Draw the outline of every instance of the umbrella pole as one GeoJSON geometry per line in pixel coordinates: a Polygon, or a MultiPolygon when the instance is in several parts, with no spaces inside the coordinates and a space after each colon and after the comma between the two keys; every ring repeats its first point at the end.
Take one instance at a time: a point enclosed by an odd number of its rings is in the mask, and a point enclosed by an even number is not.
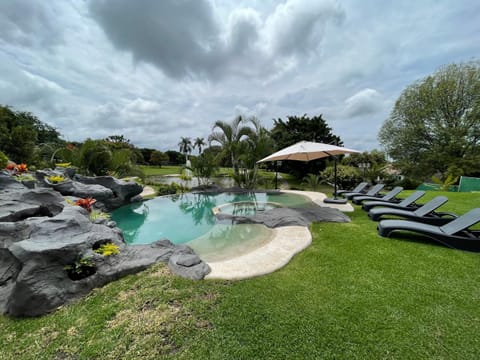
{"type": "Polygon", "coordinates": [[[279,162],[275,161],[275,190],[277,190],[278,186],[277,187],[278,181],[278,169],[277,165],[278,163],[279,162]]]}
{"type": "Polygon", "coordinates": [[[325,203],[347,204],[347,200],[345,199],[337,199],[337,162],[336,155],[331,155],[334,159],[334,198],[326,198],[322,201],[325,203]]]}
{"type": "Polygon", "coordinates": [[[335,155],[333,156],[334,158],[334,200],[337,200],[337,160],[335,155]]]}

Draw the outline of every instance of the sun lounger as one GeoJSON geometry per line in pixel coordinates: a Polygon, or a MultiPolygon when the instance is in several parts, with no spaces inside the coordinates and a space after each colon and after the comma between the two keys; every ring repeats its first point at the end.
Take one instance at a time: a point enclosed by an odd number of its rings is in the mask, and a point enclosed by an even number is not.
{"type": "Polygon", "coordinates": [[[361,182],[352,190],[337,190],[337,195],[340,195],[347,192],[353,192],[362,193],[366,193],[366,191],[365,191],[368,185],[368,183],[366,182],[361,182]]]}
{"type": "Polygon", "coordinates": [[[399,200],[395,200],[396,195],[398,195],[403,189],[404,188],[399,186],[394,188],[389,192],[383,196],[381,197],[370,196],[366,195],[362,195],[354,196],[352,200],[352,202],[359,205],[364,201],[370,200],[374,200],[386,202],[399,202],[399,200]]]}
{"type": "Polygon", "coordinates": [[[444,212],[442,213],[433,212],[438,208],[448,201],[448,198],[443,196],[438,196],[433,199],[422,206],[413,211],[409,210],[388,208],[386,207],[374,208],[369,211],[368,215],[372,220],[377,221],[381,220],[384,216],[402,217],[413,221],[436,225],[442,225],[452,220],[456,215],[444,212]]]}
{"type": "Polygon", "coordinates": [[[410,221],[402,220],[382,220],[378,226],[378,235],[385,237],[389,237],[393,232],[400,231],[405,231],[419,233],[426,236],[435,241],[452,248],[476,252],[480,252],[480,231],[467,229],[480,221],[480,208],[476,208],[442,226],[438,226],[410,221]]]}
{"type": "Polygon", "coordinates": [[[385,207],[401,209],[408,210],[416,210],[419,206],[414,205],[416,201],[420,198],[425,195],[425,191],[417,190],[405,199],[398,203],[386,202],[379,199],[372,201],[367,201],[363,203],[362,207],[365,211],[369,211],[371,209],[375,207],[381,206],[385,207]]]}
{"type": "Polygon", "coordinates": [[[385,184],[376,184],[376,185],[369,189],[367,193],[363,194],[364,193],[352,192],[347,192],[341,195],[348,199],[352,199],[355,196],[361,195],[374,196],[376,195],[383,189],[384,185],[385,184]]]}

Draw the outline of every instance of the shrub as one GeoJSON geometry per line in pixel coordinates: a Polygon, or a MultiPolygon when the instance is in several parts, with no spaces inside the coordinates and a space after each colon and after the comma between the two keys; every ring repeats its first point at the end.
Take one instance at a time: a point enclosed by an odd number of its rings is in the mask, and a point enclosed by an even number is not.
{"type": "MultiPolygon", "coordinates": [[[[337,188],[342,189],[347,189],[352,188],[360,182],[362,181],[362,177],[358,169],[354,167],[350,166],[342,165],[337,165],[337,188]]],[[[325,171],[320,172],[320,176],[323,181],[328,183],[333,186],[334,182],[334,169],[331,165],[324,170],[325,171]]]]}
{"type": "Polygon", "coordinates": [[[8,164],[8,158],[1,150],[0,152],[0,169],[5,169],[8,164]]]}

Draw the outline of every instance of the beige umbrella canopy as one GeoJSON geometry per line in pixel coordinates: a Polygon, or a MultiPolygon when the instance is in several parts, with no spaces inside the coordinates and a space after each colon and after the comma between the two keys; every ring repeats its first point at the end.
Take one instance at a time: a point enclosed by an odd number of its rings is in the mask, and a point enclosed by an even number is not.
{"type": "Polygon", "coordinates": [[[258,161],[259,162],[282,160],[287,160],[306,161],[306,162],[320,158],[336,155],[355,153],[360,153],[358,151],[334,145],[312,142],[302,141],[297,143],[272,154],[258,161]]]}
{"type": "MultiPolygon", "coordinates": [[[[272,154],[256,162],[261,162],[282,160],[309,161],[330,156],[355,153],[359,153],[359,151],[329,144],[312,142],[302,141],[297,143],[272,154]]],[[[347,200],[337,200],[337,189],[336,180],[337,176],[336,171],[336,158],[334,158],[334,199],[325,199],[324,202],[339,203],[345,203],[347,200]]]]}

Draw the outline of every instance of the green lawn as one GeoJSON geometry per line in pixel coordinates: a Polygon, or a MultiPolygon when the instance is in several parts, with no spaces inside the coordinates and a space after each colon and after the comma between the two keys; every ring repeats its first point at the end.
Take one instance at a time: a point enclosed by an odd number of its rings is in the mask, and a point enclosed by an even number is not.
{"type": "MultiPolygon", "coordinates": [[[[312,225],[313,243],[282,269],[272,274],[244,281],[191,281],[173,277],[163,264],[136,275],[127,277],[96,290],[88,297],[42,318],[32,319],[12,319],[0,316],[0,359],[120,359],[347,359],[478,359],[480,352],[480,254],[457,251],[413,238],[406,240],[379,238],[376,233],[376,225],[357,207],[348,224],[318,223],[312,225]]],[[[425,197],[425,201],[437,195],[446,195],[451,199],[441,210],[462,213],[480,204],[480,193],[431,193],[425,197]]]]}

